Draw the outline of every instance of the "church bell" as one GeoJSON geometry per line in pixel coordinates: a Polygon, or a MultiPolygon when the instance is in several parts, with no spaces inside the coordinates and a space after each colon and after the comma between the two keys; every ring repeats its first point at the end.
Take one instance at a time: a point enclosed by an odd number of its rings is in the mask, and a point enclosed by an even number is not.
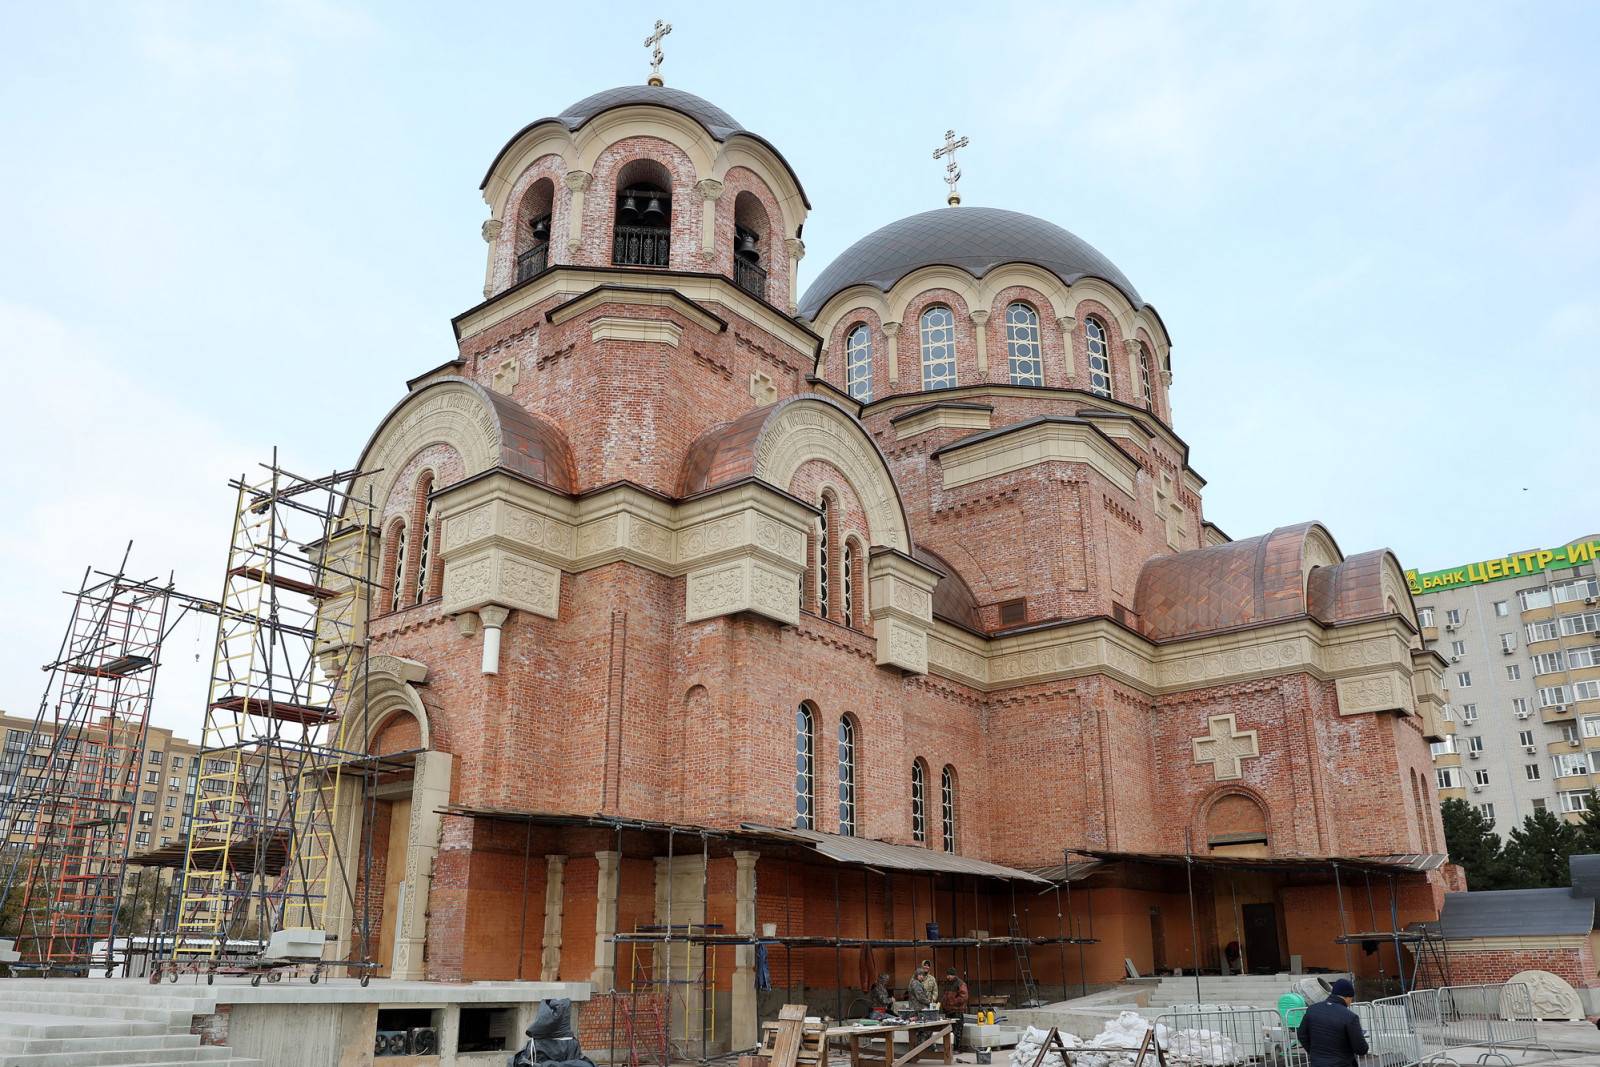
{"type": "Polygon", "coordinates": [[[760,258],[759,248],[754,234],[749,231],[741,231],[735,253],[741,258],[752,263],[758,262],[760,258]]]}
{"type": "Polygon", "coordinates": [[[622,216],[627,220],[632,220],[636,218],[638,214],[638,206],[635,196],[630,192],[625,195],[619,209],[622,216]]]}
{"type": "Polygon", "coordinates": [[[663,208],[659,197],[652,194],[640,217],[640,222],[649,225],[656,225],[666,221],[666,213],[663,208]]]}
{"type": "Polygon", "coordinates": [[[543,242],[548,241],[550,229],[550,220],[548,216],[542,216],[532,222],[531,226],[533,239],[538,242],[543,242]]]}

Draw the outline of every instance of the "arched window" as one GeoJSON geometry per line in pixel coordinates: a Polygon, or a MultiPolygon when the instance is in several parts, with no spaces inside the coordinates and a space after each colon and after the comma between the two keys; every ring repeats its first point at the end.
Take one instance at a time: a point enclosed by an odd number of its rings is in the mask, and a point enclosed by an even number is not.
{"type": "Polygon", "coordinates": [[[923,378],[923,389],[928,390],[951,388],[956,385],[956,355],[954,317],[951,309],[942,305],[933,305],[921,314],[920,326],[923,378]]]}
{"type": "Polygon", "coordinates": [[[767,294],[767,270],[761,265],[768,246],[769,223],[765,209],[756,195],[748,191],[741,191],[735,199],[734,217],[735,221],[733,266],[735,285],[764,301],[767,294]]]}
{"type": "Polygon", "coordinates": [[[1137,346],[1139,369],[1143,400],[1147,409],[1153,411],[1153,387],[1148,349],[1141,341],[1137,346]]]}
{"type": "Polygon", "coordinates": [[[848,627],[855,627],[855,549],[853,540],[847,540],[843,550],[841,572],[842,611],[844,624],[848,627]]]}
{"type": "Polygon", "coordinates": [[[827,618],[831,616],[830,553],[830,523],[832,519],[832,498],[825,493],[822,498],[817,530],[817,611],[820,616],[827,618]]]}
{"type": "Polygon", "coordinates": [[[554,198],[554,183],[548,178],[542,178],[532,184],[524,195],[519,216],[519,225],[515,235],[516,265],[515,281],[520,283],[544,271],[549,264],[549,250],[554,198]]]}
{"type": "Polygon", "coordinates": [[[870,328],[864,323],[858,325],[848,333],[846,343],[846,388],[851,397],[864,403],[872,400],[872,348],[870,328]]]}
{"type": "Polygon", "coordinates": [[[796,757],[795,824],[797,828],[812,829],[814,822],[814,716],[808,704],[802,703],[797,708],[795,736],[796,757]]]}
{"type": "Polygon", "coordinates": [[[954,768],[946,764],[941,773],[941,814],[943,851],[954,854],[957,850],[956,784],[954,768]]]}
{"type": "Polygon", "coordinates": [[[405,585],[404,580],[406,557],[406,525],[404,520],[397,520],[391,528],[390,537],[390,548],[393,560],[389,592],[389,610],[397,610],[402,607],[405,585]]]}
{"type": "Polygon", "coordinates": [[[918,843],[925,843],[927,838],[927,816],[926,807],[927,769],[921,758],[914,760],[911,771],[912,839],[918,843]]]}
{"type": "Polygon", "coordinates": [[[1097,319],[1090,317],[1085,320],[1085,330],[1091,391],[1100,396],[1109,398],[1113,396],[1109,339],[1105,328],[1097,319]]]}
{"type": "Polygon", "coordinates": [[[418,506],[420,510],[419,527],[418,561],[414,593],[414,603],[421,604],[429,597],[433,546],[433,521],[434,503],[431,496],[434,479],[432,472],[424,472],[417,482],[418,506]]]}
{"type": "Polygon", "coordinates": [[[667,267],[670,260],[670,229],[672,205],[670,172],[655,160],[637,159],[623,166],[617,176],[612,262],[621,266],[667,267]]]}
{"type": "Polygon", "coordinates": [[[856,831],[857,811],[857,785],[856,766],[857,730],[854,718],[847,714],[840,719],[838,739],[839,807],[839,831],[841,835],[854,836],[856,831]]]}
{"type": "Polygon", "coordinates": [[[1019,301],[1009,305],[1006,311],[1006,335],[1009,363],[1010,383],[1014,385],[1044,385],[1038,314],[1032,307],[1019,301]]]}

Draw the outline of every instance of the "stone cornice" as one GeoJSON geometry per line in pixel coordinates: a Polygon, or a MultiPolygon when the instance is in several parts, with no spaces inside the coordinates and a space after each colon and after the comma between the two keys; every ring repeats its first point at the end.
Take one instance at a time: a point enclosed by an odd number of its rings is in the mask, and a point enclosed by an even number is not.
{"type": "Polygon", "coordinates": [[[1134,497],[1140,464],[1091,422],[1076,418],[1043,416],[952,442],[931,454],[941,467],[944,488],[948,489],[1051,461],[1086,463],[1128,495],[1134,497]]]}
{"type": "Polygon", "coordinates": [[[559,325],[578,317],[598,306],[620,303],[635,306],[670,308],[685,316],[688,320],[713,333],[725,332],[727,322],[675,290],[660,288],[636,288],[609,284],[595,286],[586,292],[548,310],[544,316],[549,323],[559,325]]]}
{"type": "Polygon", "coordinates": [[[669,289],[691,305],[715,304],[728,309],[753,323],[806,359],[814,374],[821,351],[822,338],[782,311],[749,294],[722,275],[658,270],[644,271],[563,265],[551,268],[522,283],[499,293],[451,320],[458,341],[463,341],[553,298],[575,299],[601,287],[615,290],[612,300],[623,302],[631,291],[646,293],[669,289]]]}
{"type": "Polygon", "coordinates": [[[1155,644],[1106,618],[1043,627],[1004,637],[985,637],[936,619],[929,635],[929,671],[986,692],[1094,675],[1106,676],[1153,697],[1231,683],[1301,672],[1340,685],[1345,714],[1379,711],[1417,712],[1413,697],[1397,688],[1388,702],[1374,695],[1379,680],[1408,683],[1412,672],[1408,635],[1400,618],[1385,618],[1333,629],[1306,618],[1210,636],[1155,644]]]}

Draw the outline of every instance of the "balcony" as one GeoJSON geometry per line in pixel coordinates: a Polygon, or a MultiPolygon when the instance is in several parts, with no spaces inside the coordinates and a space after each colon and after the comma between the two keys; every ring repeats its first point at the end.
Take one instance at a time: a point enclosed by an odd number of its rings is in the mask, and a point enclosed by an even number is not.
{"type": "Polygon", "coordinates": [[[767,272],[756,263],[736,256],[734,260],[734,279],[737,286],[759,299],[765,300],[767,289],[767,272]]]}
{"type": "Polygon", "coordinates": [[[1570,704],[1545,707],[1540,708],[1541,720],[1546,723],[1570,722],[1575,720],[1575,708],[1570,704]]]}
{"type": "Polygon", "coordinates": [[[1553,755],[1571,754],[1582,752],[1583,742],[1581,738],[1568,739],[1562,737],[1561,739],[1549,742],[1546,746],[1546,751],[1553,755]]]}
{"type": "Polygon", "coordinates": [[[665,268],[669,265],[670,230],[663,228],[617,224],[614,229],[613,253],[612,261],[615,265],[665,268]]]}
{"type": "Polygon", "coordinates": [[[516,282],[521,283],[543,272],[548,267],[548,254],[549,246],[548,241],[535,245],[517,256],[516,267],[516,282]]]}

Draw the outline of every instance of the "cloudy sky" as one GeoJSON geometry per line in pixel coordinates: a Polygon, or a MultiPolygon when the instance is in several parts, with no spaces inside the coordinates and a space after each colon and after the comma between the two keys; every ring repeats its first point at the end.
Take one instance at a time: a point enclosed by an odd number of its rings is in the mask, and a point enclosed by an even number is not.
{"type": "MultiPolygon", "coordinates": [[[[757,5],[456,3],[0,3],[0,355],[6,388],[0,463],[0,708],[31,714],[83,567],[114,565],[132,538],[133,570],[215,596],[232,503],[224,481],[280,448],[287,462],[310,472],[349,463],[409,377],[454,355],[448,318],[479,300],[483,271],[481,173],[518,128],[596,90],[645,78],[644,34],[667,17],[667,84],[706,96],[784,151],[813,200],[802,285],[853,240],[885,222],[942,204],[941,171],[929,154],[949,126],[973,140],[962,156],[965,202],[1031,212],[1068,227],[1109,255],[1160,311],[1174,338],[1176,428],[1206,479],[1206,515],[1236,538],[1312,517],[1327,522],[1347,552],[1385,545],[1422,570],[1569,540],[1600,529],[1593,428],[1600,305],[1599,7],[1591,4],[916,4],[757,5]]],[[[156,719],[196,732],[210,628],[188,620],[172,636],[156,719]]]]}

